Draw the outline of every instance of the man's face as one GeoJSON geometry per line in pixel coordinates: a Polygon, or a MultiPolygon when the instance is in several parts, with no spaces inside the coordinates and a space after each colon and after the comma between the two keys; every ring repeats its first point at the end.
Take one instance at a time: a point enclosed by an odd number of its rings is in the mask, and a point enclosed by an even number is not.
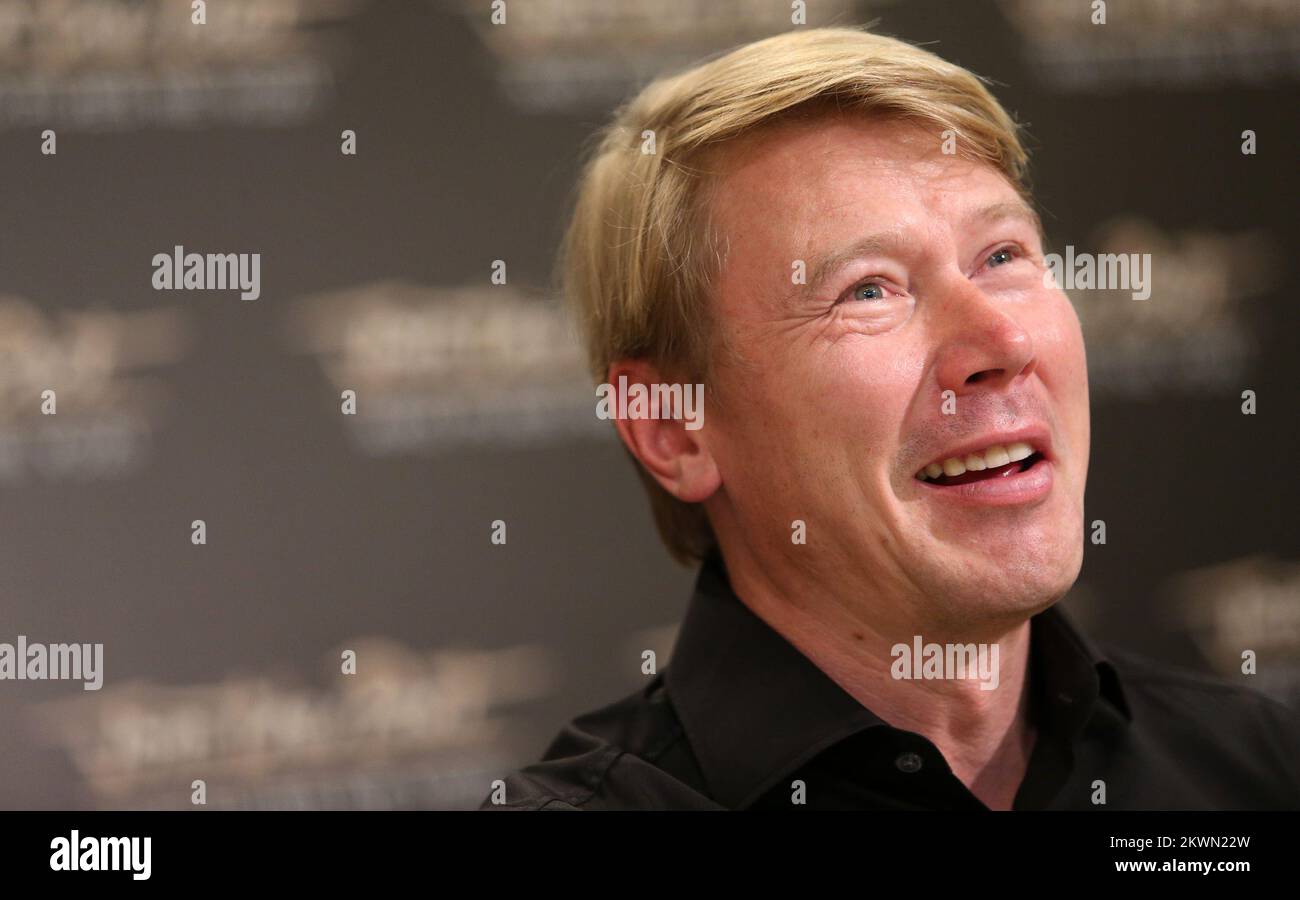
{"type": "Polygon", "coordinates": [[[979,615],[1016,617],[1039,610],[1063,594],[1077,577],[1082,555],[1083,494],[1090,446],[1085,354],[1077,317],[1063,292],[1044,285],[1043,251],[1035,222],[1011,184],[992,166],[941,153],[941,136],[914,125],[844,115],[783,123],[723,151],[712,209],[713,221],[728,244],[717,290],[716,398],[706,417],[707,443],[721,474],[722,489],[708,500],[711,516],[769,561],[775,556],[817,576],[866,590],[861,602],[874,607],[888,597],[955,625],[979,615]],[[793,520],[806,522],[806,545],[791,542],[793,520]],[[942,477],[917,478],[928,467],[947,465],[942,477]]]}

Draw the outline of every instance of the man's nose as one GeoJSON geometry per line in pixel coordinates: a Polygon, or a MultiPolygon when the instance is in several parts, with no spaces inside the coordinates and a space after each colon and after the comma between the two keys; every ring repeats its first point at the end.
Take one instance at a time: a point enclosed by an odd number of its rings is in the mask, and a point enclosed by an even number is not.
{"type": "Polygon", "coordinates": [[[978,390],[1002,390],[1031,373],[1038,364],[1033,339],[1004,300],[986,294],[964,276],[954,280],[940,314],[941,341],[937,361],[937,377],[941,391],[951,390],[958,396],[978,390]]]}

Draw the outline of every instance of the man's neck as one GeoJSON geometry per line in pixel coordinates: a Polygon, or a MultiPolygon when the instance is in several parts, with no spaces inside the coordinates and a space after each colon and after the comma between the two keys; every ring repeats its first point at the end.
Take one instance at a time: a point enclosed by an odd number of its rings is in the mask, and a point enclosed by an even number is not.
{"type": "Polygon", "coordinates": [[[1010,809],[1027,768],[1035,737],[1029,718],[1028,670],[1030,626],[1027,620],[1007,626],[987,626],[978,634],[947,634],[940,625],[917,621],[893,608],[888,615],[865,616],[851,605],[803,590],[798,603],[787,602],[761,575],[732,572],[732,587],[745,604],[850,695],[892,726],[926,736],[939,750],[957,778],[991,809],[1010,809]],[[997,646],[997,687],[986,690],[976,678],[896,678],[892,670],[896,657],[891,650],[900,643],[912,647],[916,636],[926,645],[983,643],[997,646]]]}

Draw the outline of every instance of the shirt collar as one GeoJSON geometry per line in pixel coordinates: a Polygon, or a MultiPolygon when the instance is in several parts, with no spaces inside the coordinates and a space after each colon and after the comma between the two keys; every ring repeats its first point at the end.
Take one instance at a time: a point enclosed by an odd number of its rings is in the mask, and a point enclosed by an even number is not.
{"type": "MultiPolygon", "coordinates": [[[[842,689],[803,654],[745,606],[732,590],[721,557],[715,554],[704,561],[665,676],[668,693],[714,798],[731,809],[750,805],[786,775],[841,740],[866,729],[890,726],[842,689]]],[[[1053,727],[1073,736],[1085,725],[1099,695],[1104,697],[1127,718],[1132,718],[1112,665],[1076,630],[1061,611],[1053,607],[1031,619],[1031,672],[1036,672],[1053,727]]]]}

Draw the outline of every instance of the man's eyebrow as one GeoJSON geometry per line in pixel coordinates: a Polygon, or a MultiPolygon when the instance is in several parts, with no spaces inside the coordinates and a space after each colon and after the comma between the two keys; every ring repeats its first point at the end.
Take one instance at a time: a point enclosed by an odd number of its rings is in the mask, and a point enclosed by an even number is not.
{"type": "Polygon", "coordinates": [[[1004,220],[1020,220],[1032,226],[1041,239],[1045,237],[1041,220],[1037,213],[1023,200],[998,202],[979,208],[964,218],[964,222],[969,224],[994,222],[1004,220]]]}
{"type": "Polygon", "coordinates": [[[817,290],[821,284],[853,260],[864,257],[888,255],[899,250],[905,243],[903,235],[897,231],[885,231],[868,236],[855,242],[850,246],[829,253],[815,260],[810,267],[806,290],[813,292],[817,290]]]}

